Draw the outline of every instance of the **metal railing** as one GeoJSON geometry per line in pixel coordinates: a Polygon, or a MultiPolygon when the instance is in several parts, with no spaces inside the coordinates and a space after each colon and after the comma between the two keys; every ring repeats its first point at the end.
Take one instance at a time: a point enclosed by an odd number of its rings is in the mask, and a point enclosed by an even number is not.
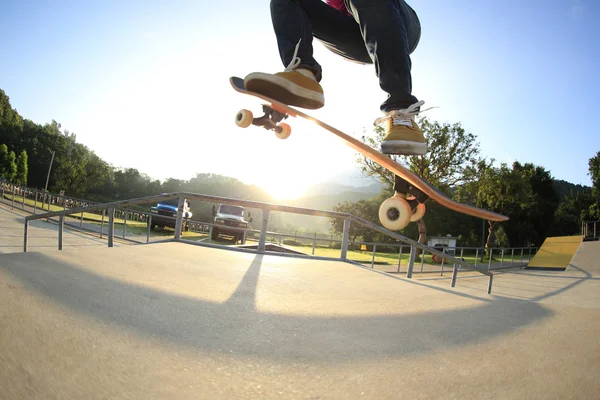
{"type": "MultiPolygon", "coordinates": [[[[237,205],[262,210],[262,217],[258,245],[255,252],[266,254],[266,245],[268,232],[267,227],[271,211],[332,218],[339,218],[344,220],[339,259],[352,262],[347,258],[350,241],[349,236],[351,224],[355,223],[390,237],[410,247],[409,261],[406,275],[409,280],[413,276],[415,260],[418,248],[425,253],[435,255],[453,264],[451,287],[455,287],[458,273],[461,268],[465,268],[477,271],[489,278],[487,293],[491,293],[494,275],[491,271],[476,265],[472,265],[461,259],[425,245],[392,231],[350,214],[310,209],[214,196],[183,192],[178,192],[92,205],[63,210],[25,216],[24,239],[24,252],[27,252],[29,226],[31,221],[58,217],[58,247],[61,251],[63,247],[64,220],[67,215],[106,210],[108,215],[108,247],[113,247],[115,234],[114,226],[115,214],[115,209],[172,199],[178,199],[178,211],[175,226],[174,238],[167,241],[180,241],[186,243],[198,245],[208,245],[206,244],[181,239],[182,227],[184,220],[182,211],[185,200],[198,200],[223,204],[237,205]]],[[[250,249],[237,249],[241,250],[254,252],[250,249]]]]}

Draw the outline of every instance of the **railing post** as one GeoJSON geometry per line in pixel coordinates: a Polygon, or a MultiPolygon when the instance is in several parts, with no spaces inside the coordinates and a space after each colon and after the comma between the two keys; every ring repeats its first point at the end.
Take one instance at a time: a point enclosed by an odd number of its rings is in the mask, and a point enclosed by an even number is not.
{"type": "Polygon", "coordinates": [[[149,215],[147,227],[147,241],[145,242],[149,243],[150,233],[151,233],[152,219],[152,215],[149,215]]]}
{"type": "Polygon", "coordinates": [[[125,238],[126,234],[126,228],[128,213],[126,210],[124,216],[123,230],[122,237],[125,238]]]}
{"type": "Polygon", "coordinates": [[[341,254],[340,258],[345,261],[347,258],[348,249],[349,245],[349,239],[351,223],[351,217],[347,216],[344,221],[343,228],[343,233],[341,249],[341,254]]]}
{"type": "Polygon", "coordinates": [[[453,289],[456,285],[457,276],[458,268],[456,263],[454,263],[452,276],[451,283],[451,287],[453,287],[453,289]]]}
{"type": "Polygon", "coordinates": [[[58,250],[62,250],[63,248],[63,240],[64,224],[64,220],[65,214],[61,214],[59,217],[59,225],[58,244],[58,250]]]}
{"type": "Polygon", "coordinates": [[[114,223],[115,209],[111,207],[108,211],[109,216],[108,231],[108,247],[113,247],[114,245],[114,223]]]}
{"type": "Polygon", "coordinates": [[[505,249],[503,247],[501,250],[501,267],[503,266],[504,258],[504,253],[505,249]]]}
{"type": "Polygon", "coordinates": [[[12,195],[11,210],[15,209],[14,208],[15,191],[15,187],[13,184],[12,189],[12,195]]]}
{"type": "Polygon", "coordinates": [[[416,257],[417,248],[413,246],[411,246],[410,254],[407,272],[407,279],[411,279],[413,274],[414,264],[416,257]]]}
{"type": "Polygon", "coordinates": [[[24,252],[27,252],[28,242],[28,234],[29,224],[29,220],[26,219],[25,221],[24,230],[24,252]]]}
{"type": "Polygon", "coordinates": [[[493,275],[492,273],[489,277],[488,289],[487,293],[490,294],[491,294],[492,288],[493,279],[493,275]]]}
{"type": "Polygon", "coordinates": [[[521,248],[521,252],[520,263],[524,262],[523,261],[524,252],[524,248],[521,248]]]}
{"type": "Polygon", "coordinates": [[[421,251],[421,272],[420,270],[421,274],[424,270],[424,264],[425,252],[423,251],[421,251]]]}
{"type": "Polygon", "coordinates": [[[312,254],[313,256],[315,255],[316,247],[316,241],[317,233],[315,232],[313,240],[312,254]]]}
{"type": "Polygon", "coordinates": [[[263,208],[262,211],[262,215],[261,228],[258,247],[258,252],[262,254],[263,253],[265,253],[266,246],[267,232],[269,218],[270,210],[269,208],[263,208]]]}
{"type": "Polygon", "coordinates": [[[511,267],[514,263],[514,253],[515,249],[513,247],[512,251],[511,262],[511,267]]]}
{"type": "Polygon", "coordinates": [[[443,276],[444,270],[445,261],[445,257],[442,257],[441,266],[441,276],[443,276]]]}
{"type": "Polygon", "coordinates": [[[372,259],[371,268],[374,269],[374,265],[376,253],[376,249],[377,245],[375,244],[374,243],[373,248],[372,259]]]}
{"type": "Polygon", "coordinates": [[[21,191],[22,197],[22,210],[24,210],[25,199],[26,191],[22,189],[21,191]]]}
{"type": "Polygon", "coordinates": [[[82,210],[80,218],[80,228],[84,227],[83,226],[84,213],[82,210]]]}
{"type": "Polygon", "coordinates": [[[491,267],[492,260],[493,256],[493,248],[490,248],[489,255],[488,271],[490,271],[491,267]]]}
{"type": "Polygon", "coordinates": [[[475,264],[474,265],[476,269],[478,263],[479,257],[479,248],[477,248],[476,251],[475,260],[475,264]]]}
{"type": "Polygon", "coordinates": [[[182,195],[180,195],[179,198],[175,227],[175,231],[174,240],[179,241],[181,237],[181,233],[183,224],[183,212],[185,201],[185,197],[182,195]]]}
{"type": "Polygon", "coordinates": [[[100,234],[100,238],[103,238],[103,228],[105,216],[105,209],[102,209],[101,227],[100,234]]]}
{"type": "Polygon", "coordinates": [[[34,209],[33,214],[36,214],[37,212],[37,200],[38,194],[37,190],[34,190],[34,209]]]}
{"type": "MultiPolygon", "coordinates": [[[[401,244],[399,252],[398,267],[397,271],[399,274],[401,267],[401,263],[403,250],[403,246],[401,244]]],[[[423,254],[422,255],[423,257],[423,254]]]]}

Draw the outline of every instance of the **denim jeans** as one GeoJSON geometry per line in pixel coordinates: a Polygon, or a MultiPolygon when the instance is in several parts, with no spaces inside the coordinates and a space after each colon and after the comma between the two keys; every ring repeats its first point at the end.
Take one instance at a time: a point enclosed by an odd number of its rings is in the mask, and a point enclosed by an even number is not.
{"type": "Polygon", "coordinates": [[[363,64],[373,64],[382,90],[388,94],[388,98],[380,107],[382,111],[405,108],[419,100],[412,94],[411,61],[410,56],[417,46],[420,39],[421,29],[418,17],[412,8],[403,0],[344,0],[351,16],[338,11],[320,0],[271,0],[270,7],[272,20],[281,59],[286,66],[291,62],[297,42],[302,39],[297,55],[301,60],[300,66],[313,71],[319,82],[322,78],[322,68],[313,57],[313,36],[319,40],[331,51],[351,61],[363,64]]]}

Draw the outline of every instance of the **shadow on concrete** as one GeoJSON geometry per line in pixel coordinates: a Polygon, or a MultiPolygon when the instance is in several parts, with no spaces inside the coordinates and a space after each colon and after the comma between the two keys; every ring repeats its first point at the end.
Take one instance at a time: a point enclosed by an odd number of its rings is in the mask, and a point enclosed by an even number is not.
{"type": "MultiPolygon", "coordinates": [[[[468,308],[387,316],[309,316],[267,313],[257,310],[256,297],[263,256],[257,255],[247,267],[247,271],[232,296],[225,303],[216,303],[178,295],[98,275],[52,258],[42,253],[8,254],[0,258],[0,270],[15,277],[24,285],[80,314],[100,320],[115,327],[180,345],[221,353],[256,356],[283,362],[378,360],[405,355],[428,353],[443,350],[449,347],[470,345],[510,333],[553,316],[552,312],[538,303],[509,299],[476,302],[475,306],[468,308]]],[[[312,299],[306,298],[308,307],[312,299]]]]}

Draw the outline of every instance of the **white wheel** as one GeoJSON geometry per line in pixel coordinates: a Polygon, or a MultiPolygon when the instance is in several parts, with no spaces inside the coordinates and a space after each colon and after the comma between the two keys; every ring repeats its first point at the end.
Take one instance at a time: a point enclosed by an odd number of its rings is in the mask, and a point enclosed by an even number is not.
{"type": "Polygon", "coordinates": [[[247,110],[243,109],[245,110],[240,110],[237,114],[235,118],[235,122],[237,126],[244,128],[245,128],[249,127],[252,123],[253,119],[253,115],[251,111],[247,110]]]}
{"type": "MultiPolygon", "coordinates": [[[[426,211],[426,207],[424,203],[419,203],[413,213],[411,217],[410,222],[416,222],[422,219],[426,211]]],[[[417,201],[415,197],[411,195],[406,199],[411,202],[413,201],[417,201]]]]}
{"type": "Polygon", "coordinates": [[[291,128],[288,124],[284,123],[280,123],[277,127],[275,131],[275,135],[280,139],[286,139],[290,136],[291,132],[291,128]]]}
{"type": "Polygon", "coordinates": [[[393,231],[400,230],[406,227],[411,222],[412,211],[410,206],[406,200],[400,197],[391,197],[382,203],[379,210],[379,218],[381,223],[385,228],[393,231]]]}
{"type": "Polygon", "coordinates": [[[419,203],[416,209],[412,214],[410,220],[410,222],[416,222],[422,219],[426,211],[426,207],[424,203],[419,203]]]}

